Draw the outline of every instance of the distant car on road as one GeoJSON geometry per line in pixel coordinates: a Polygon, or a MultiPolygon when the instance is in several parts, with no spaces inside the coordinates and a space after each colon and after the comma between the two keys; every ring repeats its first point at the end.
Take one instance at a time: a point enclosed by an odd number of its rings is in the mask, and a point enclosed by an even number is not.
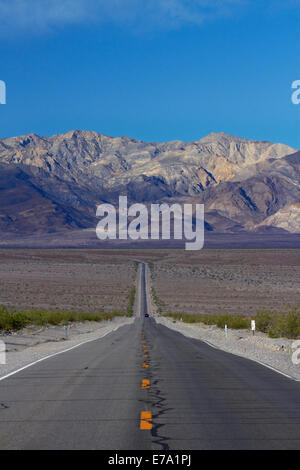
{"type": "Polygon", "coordinates": [[[145,317],[149,317],[149,314],[147,313],[146,312],[145,317]]]}

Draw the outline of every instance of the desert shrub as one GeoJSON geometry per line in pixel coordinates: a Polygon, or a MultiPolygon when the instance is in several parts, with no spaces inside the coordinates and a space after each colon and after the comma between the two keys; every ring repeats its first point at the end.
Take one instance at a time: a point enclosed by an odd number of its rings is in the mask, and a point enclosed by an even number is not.
{"type": "Polygon", "coordinates": [[[9,313],[5,307],[1,305],[0,308],[0,329],[7,329],[7,327],[10,323],[10,317],[9,313]]]}
{"type": "Polygon", "coordinates": [[[216,325],[221,328],[224,328],[227,323],[228,328],[233,329],[245,329],[250,328],[250,319],[244,316],[234,315],[221,315],[216,317],[216,325]]]}
{"type": "Polygon", "coordinates": [[[64,325],[70,322],[92,321],[97,322],[104,321],[108,321],[118,316],[129,316],[129,312],[125,313],[121,311],[117,311],[108,313],[93,314],[89,313],[81,313],[69,311],[63,311],[31,310],[24,312],[9,311],[4,307],[0,305],[0,330],[6,331],[13,330],[18,330],[30,325],[64,325]]]}
{"type": "Polygon", "coordinates": [[[299,307],[292,307],[289,305],[282,311],[273,311],[265,310],[258,313],[255,318],[256,322],[256,326],[258,330],[267,333],[269,337],[274,338],[285,337],[293,339],[300,337],[300,312],[299,307]]]}
{"type": "Polygon", "coordinates": [[[300,337],[300,312],[295,311],[297,310],[293,310],[287,313],[284,323],[283,334],[283,335],[289,338],[296,338],[300,337]]]}
{"type": "Polygon", "coordinates": [[[258,330],[262,332],[267,333],[270,326],[272,322],[272,313],[269,311],[265,310],[256,314],[255,318],[257,331],[258,330]]]}
{"type": "Polygon", "coordinates": [[[160,314],[161,314],[165,305],[165,303],[158,297],[156,292],[153,286],[151,287],[152,297],[154,302],[157,308],[157,312],[160,314]]]}
{"type": "Polygon", "coordinates": [[[280,337],[284,337],[294,339],[300,337],[300,312],[296,309],[298,308],[294,308],[287,312],[282,312],[275,314],[272,319],[269,327],[268,332],[269,337],[275,338],[280,337]]]}
{"type": "Polygon", "coordinates": [[[278,327],[270,327],[268,331],[268,337],[271,338],[280,338],[281,335],[280,330],[278,327]]]}
{"type": "Polygon", "coordinates": [[[250,327],[250,319],[246,317],[242,316],[228,315],[217,315],[193,314],[171,313],[167,313],[162,316],[170,317],[176,320],[182,321],[188,323],[202,323],[208,325],[215,325],[220,328],[224,328],[227,323],[228,328],[235,329],[242,329],[250,327]]]}
{"type": "Polygon", "coordinates": [[[220,328],[224,328],[226,323],[229,329],[250,329],[251,325],[251,319],[255,319],[256,323],[256,330],[267,333],[269,337],[274,338],[284,337],[292,339],[300,338],[300,311],[299,306],[295,307],[288,306],[283,312],[267,310],[260,311],[254,316],[250,318],[250,317],[239,315],[210,315],[175,313],[167,313],[162,316],[170,317],[175,320],[181,320],[187,323],[203,323],[209,325],[215,325],[220,328]]]}
{"type": "Polygon", "coordinates": [[[134,307],[136,291],[136,287],[134,286],[133,286],[130,292],[129,297],[128,305],[127,310],[127,314],[130,316],[132,316],[134,311],[134,307]]]}
{"type": "Polygon", "coordinates": [[[11,315],[10,316],[10,320],[11,324],[10,328],[14,330],[22,329],[23,328],[29,323],[29,318],[28,320],[27,316],[22,313],[15,313],[11,315]]]}

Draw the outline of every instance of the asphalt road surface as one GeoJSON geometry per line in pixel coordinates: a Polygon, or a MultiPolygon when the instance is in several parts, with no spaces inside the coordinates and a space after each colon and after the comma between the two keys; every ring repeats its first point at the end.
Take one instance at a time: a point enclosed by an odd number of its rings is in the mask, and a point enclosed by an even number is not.
{"type": "MultiPolygon", "coordinates": [[[[197,340],[191,339],[156,323],[154,319],[144,317],[147,306],[143,285],[140,299],[142,312],[132,325],[126,325],[105,337],[39,363],[0,382],[0,449],[69,449],[148,450],[237,449],[300,449],[300,384],[282,376],[254,362],[217,350],[197,340]]],[[[143,284],[145,277],[142,269],[141,278],[143,284]]]]}

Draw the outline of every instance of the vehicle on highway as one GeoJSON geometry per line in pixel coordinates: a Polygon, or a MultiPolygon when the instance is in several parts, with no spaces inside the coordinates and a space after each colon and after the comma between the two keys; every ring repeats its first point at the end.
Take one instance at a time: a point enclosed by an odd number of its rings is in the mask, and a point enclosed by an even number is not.
{"type": "Polygon", "coordinates": [[[149,314],[147,313],[146,312],[145,317],[149,317],[149,314]]]}

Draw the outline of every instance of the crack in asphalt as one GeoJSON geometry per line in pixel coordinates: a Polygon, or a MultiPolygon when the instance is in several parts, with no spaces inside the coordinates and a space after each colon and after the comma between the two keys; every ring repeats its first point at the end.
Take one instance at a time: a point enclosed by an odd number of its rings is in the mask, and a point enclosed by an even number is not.
{"type": "Polygon", "coordinates": [[[154,438],[153,443],[160,445],[162,450],[169,450],[168,441],[171,439],[164,435],[163,434],[163,430],[164,424],[159,424],[155,422],[167,412],[172,410],[172,408],[168,408],[166,404],[167,399],[162,393],[159,387],[159,380],[155,380],[151,382],[150,396],[151,394],[151,403],[154,409],[157,409],[157,412],[153,413],[153,426],[151,432],[152,437],[154,438]]]}

